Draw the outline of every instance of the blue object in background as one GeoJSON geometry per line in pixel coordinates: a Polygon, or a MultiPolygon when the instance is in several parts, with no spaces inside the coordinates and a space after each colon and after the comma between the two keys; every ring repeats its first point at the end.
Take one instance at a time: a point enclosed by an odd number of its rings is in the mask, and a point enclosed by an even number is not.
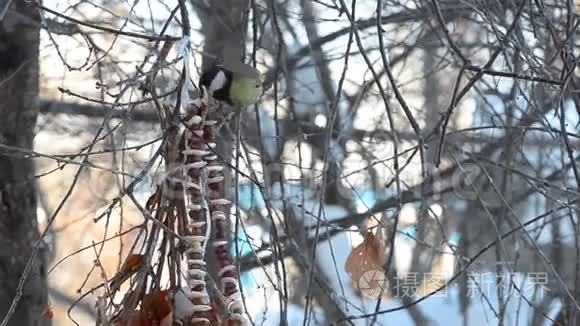
{"type": "Polygon", "coordinates": [[[357,210],[365,211],[371,208],[375,205],[377,200],[375,192],[371,190],[360,190],[359,192],[358,188],[356,191],[352,191],[352,197],[355,203],[355,208],[356,206],[357,210]]]}
{"type": "MultiPolygon", "coordinates": [[[[250,240],[244,229],[240,226],[237,231],[235,241],[230,242],[230,246],[229,250],[233,258],[234,257],[242,257],[251,253],[250,240]],[[237,248],[235,247],[237,242],[237,248]]],[[[253,288],[255,288],[255,283],[252,279],[250,272],[242,272],[239,277],[241,285],[246,293],[251,293],[253,288]]]]}
{"type": "Polygon", "coordinates": [[[416,228],[414,225],[410,225],[412,226],[407,226],[402,228],[401,231],[403,234],[403,239],[406,240],[411,241],[415,241],[416,235],[417,235],[416,228]]]}
{"type": "Polygon", "coordinates": [[[448,237],[448,241],[449,245],[458,246],[461,239],[461,237],[460,233],[456,232],[452,232],[448,237]]]}
{"type": "Polygon", "coordinates": [[[265,202],[260,190],[256,185],[252,184],[243,184],[238,187],[238,197],[239,201],[238,204],[240,208],[245,210],[254,209],[259,209],[265,207],[265,202]]]}

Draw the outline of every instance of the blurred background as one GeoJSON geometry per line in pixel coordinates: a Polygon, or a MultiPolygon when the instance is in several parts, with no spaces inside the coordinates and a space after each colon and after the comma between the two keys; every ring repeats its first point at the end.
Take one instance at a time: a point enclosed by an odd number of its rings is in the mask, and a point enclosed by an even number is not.
{"type": "Polygon", "coordinates": [[[187,25],[191,43],[189,77],[196,85],[201,72],[231,51],[263,73],[264,93],[260,102],[237,113],[219,130],[218,147],[221,161],[229,163],[229,193],[234,205],[231,216],[231,253],[235,256],[248,315],[256,325],[580,325],[579,134],[579,99],[576,34],[580,22],[574,0],[426,0],[422,1],[316,0],[231,0],[39,1],[9,0],[0,5],[0,317],[4,318],[16,294],[20,300],[8,325],[95,325],[99,315],[96,303],[103,290],[94,288],[117,273],[128,254],[141,251],[148,233],[141,227],[146,220],[134,201],[143,205],[163,180],[164,164],[156,153],[166,133],[157,105],[175,108],[184,61],[183,36],[187,25]],[[18,286],[23,273],[28,279],[18,286]]]}

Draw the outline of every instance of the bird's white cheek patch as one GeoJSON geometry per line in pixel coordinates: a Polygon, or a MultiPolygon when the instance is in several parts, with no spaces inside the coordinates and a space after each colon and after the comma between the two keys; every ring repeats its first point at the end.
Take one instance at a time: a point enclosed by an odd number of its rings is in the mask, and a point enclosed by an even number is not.
{"type": "Polygon", "coordinates": [[[222,71],[220,71],[215,77],[212,81],[210,85],[209,90],[212,94],[213,96],[213,92],[222,88],[223,88],[226,83],[226,76],[224,72],[222,71]]]}

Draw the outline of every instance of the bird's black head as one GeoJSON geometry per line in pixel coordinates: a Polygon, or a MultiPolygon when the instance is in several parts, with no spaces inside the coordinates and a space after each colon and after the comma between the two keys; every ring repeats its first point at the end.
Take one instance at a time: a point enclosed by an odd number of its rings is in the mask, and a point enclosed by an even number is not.
{"type": "Polygon", "coordinates": [[[231,100],[228,92],[232,82],[233,77],[233,73],[227,69],[217,65],[212,65],[210,68],[203,72],[200,78],[199,84],[201,92],[202,98],[206,89],[209,93],[208,96],[212,97],[217,100],[226,102],[232,105],[232,101],[231,100]]]}
{"type": "Polygon", "coordinates": [[[212,65],[211,67],[203,72],[200,78],[199,85],[201,91],[203,96],[204,88],[208,90],[210,86],[212,81],[216,77],[220,70],[220,68],[216,65],[212,65]]]}

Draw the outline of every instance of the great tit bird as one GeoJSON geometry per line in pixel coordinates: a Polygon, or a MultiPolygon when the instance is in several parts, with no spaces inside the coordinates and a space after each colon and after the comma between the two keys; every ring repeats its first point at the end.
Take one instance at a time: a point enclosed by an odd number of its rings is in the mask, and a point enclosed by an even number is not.
{"type": "Polygon", "coordinates": [[[207,96],[218,101],[224,102],[232,106],[241,108],[256,103],[262,95],[262,77],[258,70],[247,64],[240,63],[233,65],[214,65],[210,68],[202,73],[199,83],[203,97],[204,91],[208,92],[207,96]]]}

